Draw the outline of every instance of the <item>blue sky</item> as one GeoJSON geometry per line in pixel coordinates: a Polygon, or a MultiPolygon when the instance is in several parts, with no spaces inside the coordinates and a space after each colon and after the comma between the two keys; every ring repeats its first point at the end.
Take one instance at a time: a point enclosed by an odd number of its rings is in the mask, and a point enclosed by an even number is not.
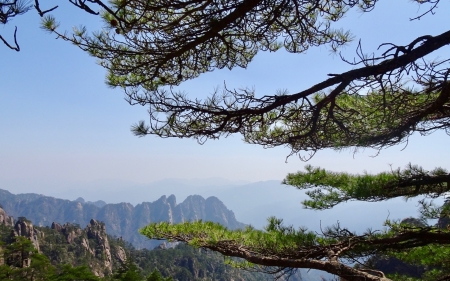
{"type": "MultiPolygon", "coordinates": [[[[14,52],[1,45],[0,92],[0,188],[7,189],[14,193],[62,191],[75,183],[80,186],[96,180],[112,180],[128,182],[147,183],[167,178],[183,178],[188,179],[218,177],[233,180],[258,181],[273,179],[282,180],[287,173],[301,170],[305,164],[295,156],[285,160],[290,151],[285,147],[269,149],[243,143],[239,135],[199,145],[192,139],[162,139],[152,136],[137,138],[130,133],[130,125],[147,117],[145,107],[127,105],[120,90],[108,88],[104,82],[105,72],[93,59],[74,46],[50,35],[39,28],[40,19],[33,10],[0,29],[0,35],[11,39],[14,26],[18,26],[18,38],[22,51],[14,52]]],[[[310,49],[306,54],[289,54],[282,50],[276,53],[259,53],[247,69],[222,70],[202,75],[197,79],[183,83],[181,87],[195,97],[204,97],[225,81],[228,87],[254,87],[259,95],[273,94],[277,89],[287,89],[291,94],[327,78],[326,73],[338,73],[352,68],[331,54],[327,48],[310,49]]],[[[423,12],[424,8],[407,1],[379,1],[374,12],[364,14],[353,12],[336,25],[351,30],[356,41],[342,50],[348,59],[353,57],[357,41],[361,39],[365,51],[374,51],[380,43],[406,44],[419,36],[427,34],[436,35],[446,31],[448,2],[441,2],[435,15],[429,15],[419,21],[410,22],[409,19],[423,12]]],[[[389,169],[389,163],[396,167],[402,167],[409,162],[420,164],[427,168],[448,164],[447,136],[441,132],[428,137],[414,136],[406,148],[399,146],[382,151],[379,156],[372,158],[376,151],[367,150],[354,155],[351,151],[321,151],[308,163],[339,171],[361,172],[365,170],[375,172],[389,169]]],[[[102,27],[96,17],[88,15],[60,1],[47,1],[46,5],[61,4],[54,14],[62,23],[61,28],[69,30],[74,25],[85,24],[90,31],[102,27]]]]}

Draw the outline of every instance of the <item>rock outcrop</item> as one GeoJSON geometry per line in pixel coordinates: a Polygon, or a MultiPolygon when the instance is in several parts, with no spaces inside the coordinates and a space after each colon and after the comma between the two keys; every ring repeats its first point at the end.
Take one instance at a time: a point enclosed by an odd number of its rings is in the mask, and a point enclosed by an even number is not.
{"type": "Polygon", "coordinates": [[[0,207],[0,225],[4,225],[13,227],[14,225],[14,218],[7,215],[5,211],[0,207]]]}
{"type": "MultiPolygon", "coordinates": [[[[32,223],[24,217],[19,217],[15,224],[11,225],[13,218],[7,215],[5,211],[0,208],[0,214],[2,219],[0,223],[10,228],[11,238],[8,243],[11,243],[15,241],[14,237],[24,237],[32,242],[33,246],[38,252],[47,256],[54,265],[62,263],[68,263],[75,265],[82,263],[87,262],[92,272],[99,277],[103,277],[112,273],[114,265],[123,264],[127,260],[127,256],[126,252],[122,246],[124,241],[118,237],[118,243],[114,243],[113,250],[110,245],[105,224],[94,219],[90,220],[85,229],[81,229],[79,225],[68,223],[62,225],[56,222],[52,222],[51,228],[39,227],[34,227],[32,223]],[[44,233],[48,233],[49,239],[45,239],[44,233]]],[[[26,257],[19,257],[9,260],[8,264],[14,264],[18,267],[28,267],[31,263],[31,259],[27,253],[26,257]]],[[[6,263],[1,254],[0,265],[6,263]]],[[[0,246],[0,253],[3,251],[0,246]]]]}
{"type": "Polygon", "coordinates": [[[58,224],[60,223],[53,222],[51,226],[51,228],[64,235],[66,239],[67,243],[72,244],[75,240],[77,238],[81,236],[82,232],[81,228],[75,226],[69,223],[62,225],[58,224]]]}
{"type": "MultiPolygon", "coordinates": [[[[112,264],[113,266],[111,249],[106,231],[106,227],[104,223],[101,223],[94,219],[91,219],[84,230],[83,230],[77,226],[67,223],[63,225],[53,222],[51,228],[62,234],[68,244],[79,244],[81,248],[83,248],[86,254],[91,257],[90,260],[89,265],[94,274],[101,277],[112,273],[112,264]]],[[[117,255],[120,262],[126,260],[126,256],[124,251],[120,246],[119,252],[117,255]]]]}
{"type": "MultiPolygon", "coordinates": [[[[86,231],[88,239],[91,239],[95,241],[97,246],[95,250],[95,255],[103,260],[102,268],[106,269],[112,274],[112,261],[111,250],[106,232],[105,224],[100,223],[92,218],[87,226],[86,231]]],[[[93,272],[98,276],[103,276],[101,272],[93,272]]]]}
{"type": "Polygon", "coordinates": [[[125,250],[120,246],[118,246],[116,251],[115,252],[115,256],[119,261],[121,264],[125,264],[127,260],[127,256],[125,250]]]}
{"type": "MultiPolygon", "coordinates": [[[[33,227],[32,223],[23,217],[19,217],[15,224],[13,217],[8,216],[6,212],[0,207],[0,224],[12,228],[10,234],[10,240],[15,241],[14,237],[19,237],[17,236],[25,237],[26,239],[31,241],[35,249],[39,250],[39,239],[44,237],[43,233],[33,227]]],[[[15,257],[10,260],[9,259],[9,263],[15,264],[20,267],[28,267],[31,263],[31,259],[28,257],[30,253],[21,253],[20,257],[15,257]]],[[[0,265],[5,263],[3,256],[0,260],[0,265]]],[[[0,253],[3,251],[0,247],[0,253]]]]}
{"type": "Polygon", "coordinates": [[[17,221],[14,226],[14,230],[13,235],[16,236],[22,236],[26,238],[32,242],[36,250],[40,251],[39,244],[39,240],[43,235],[40,231],[34,228],[32,223],[28,220],[23,217],[19,217],[17,221]]]}
{"type": "Polygon", "coordinates": [[[51,228],[57,230],[55,231],[61,232],[63,227],[59,223],[53,222],[52,223],[51,228]]]}

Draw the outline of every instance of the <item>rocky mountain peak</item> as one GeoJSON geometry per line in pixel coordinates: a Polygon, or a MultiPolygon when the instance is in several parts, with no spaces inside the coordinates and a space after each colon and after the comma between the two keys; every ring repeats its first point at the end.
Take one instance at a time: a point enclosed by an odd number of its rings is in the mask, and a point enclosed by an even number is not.
{"type": "Polygon", "coordinates": [[[25,237],[31,241],[36,249],[39,251],[39,239],[42,234],[40,231],[34,228],[31,222],[23,217],[19,217],[14,226],[14,230],[13,235],[16,236],[21,236],[25,237]]]}
{"type": "Polygon", "coordinates": [[[75,201],[74,199],[75,202],[79,202],[84,204],[85,202],[85,201],[82,197],[78,197],[75,201]]]}
{"type": "Polygon", "coordinates": [[[175,195],[171,194],[173,195],[171,195],[167,198],[167,202],[170,206],[171,205],[172,208],[176,206],[176,199],[175,195]]]}
{"type": "Polygon", "coordinates": [[[4,225],[13,227],[14,225],[14,218],[7,215],[5,211],[0,207],[0,225],[4,225]]]}
{"type": "Polygon", "coordinates": [[[58,224],[60,223],[52,222],[51,229],[54,229],[59,232],[62,232],[62,227],[63,229],[62,225],[58,224]]]}
{"type": "MultiPolygon", "coordinates": [[[[87,235],[88,239],[93,239],[96,243],[98,245],[96,249],[88,249],[89,251],[94,252],[96,256],[103,256],[103,264],[106,269],[112,272],[112,259],[111,250],[106,231],[106,227],[104,223],[101,223],[94,219],[91,219],[89,224],[87,225],[86,230],[87,235]]],[[[99,272],[95,274],[99,276],[102,274],[99,272]]]]}

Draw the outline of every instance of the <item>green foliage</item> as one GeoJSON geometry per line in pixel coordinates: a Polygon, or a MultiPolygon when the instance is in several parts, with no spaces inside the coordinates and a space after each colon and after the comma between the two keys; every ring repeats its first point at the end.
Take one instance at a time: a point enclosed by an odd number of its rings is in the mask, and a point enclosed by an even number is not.
{"type": "Polygon", "coordinates": [[[299,247],[307,247],[317,245],[323,245],[326,241],[319,239],[315,233],[302,228],[296,230],[292,227],[285,227],[280,220],[273,217],[269,219],[269,223],[265,231],[258,230],[251,227],[248,227],[243,230],[229,230],[225,227],[217,223],[197,221],[193,222],[186,222],[174,225],[167,222],[153,223],[141,229],[140,233],[152,239],[167,239],[180,240],[181,237],[190,237],[190,239],[186,239],[189,245],[196,247],[204,247],[208,245],[216,245],[225,241],[250,247],[252,249],[264,249],[273,254],[290,252],[294,253],[299,251],[299,247]]]}
{"type": "Polygon", "coordinates": [[[45,255],[34,252],[30,257],[31,261],[30,267],[21,269],[26,272],[27,279],[31,281],[35,281],[40,280],[44,281],[48,280],[52,280],[54,275],[55,269],[52,265],[49,260],[45,255]]]}
{"type": "Polygon", "coordinates": [[[55,17],[51,15],[46,15],[48,16],[43,17],[41,21],[42,28],[47,31],[52,32],[58,28],[59,27],[59,23],[56,21],[55,17]]]}
{"type": "MultiPolygon", "coordinates": [[[[173,3],[168,0],[151,1],[133,0],[125,2],[110,1],[109,5],[96,1],[104,9],[101,14],[105,29],[89,34],[83,26],[75,29],[71,35],[58,31],[56,20],[50,17],[43,20],[43,28],[76,45],[96,58],[108,70],[107,82],[110,86],[123,88],[129,104],[149,105],[150,125],[139,122],[131,128],[137,136],[153,134],[163,137],[192,137],[202,141],[241,132],[245,141],[270,147],[288,145],[294,154],[304,151],[314,152],[326,148],[372,147],[381,148],[404,142],[415,132],[426,134],[448,127],[448,87],[445,60],[434,62],[424,60],[423,65],[415,62],[450,43],[450,32],[434,36],[427,35],[412,39],[409,45],[382,44],[383,52],[379,55],[367,56],[358,48],[359,61],[353,64],[359,67],[340,74],[332,74],[321,82],[294,94],[281,93],[259,96],[249,89],[217,91],[203,100],[191,99],[182,91],[177,92],[171,87],[210,71],[223,68],[246,67],[259,51],[276,51],[283,48],[292,53],[302,53],[312,47],[327,45],[335,52],[353,39],[349,30],[333,28],[352,8],[370,12],[379,1],[240,1],[201,1],[173,3]]],[[[428,5],[428,11],[417,18],[433,13],[438,8],[435,0],[415,0],[419,4],[428,5]]]]}
{"type": "MultiPolygon", "coordinates": [[[[309,103],[289,104],[281,108],[275,108],[264,115],[265,122],[255,128],[252,133],[246,134],[246,141],[252,143],[268,142],[275,143],[288,143],[297,150],[311,150],[315,147],[328,148],[339,150],[354,146],[359,147],[379,147],[379,139],[393,133],[403,126],[404,121],[408,116],[429,106],[437,99],[439,93],[425,93],[406,89],[393,92],[370,92],[363,94],[359,92],[355,93],[341,92],[331,104],[320,106],[327,101],[328,95],[324,92],[317,92],[313,94],[310,102],[319,107],[321,111],[312,111],[309,103]],[[390,110],[378,110],[381,104],[389,104],[390,110]],[[311,123],[312,119],[319,130],[311,132],[311,123]],[[298,136],[310,135],[315,134],[309,138],[301,138],[297,140],[298,136]],[[331,109],[333,117],[331,121],[330,114],[331,109]]],[[[434,111],[429,114],[422,116],[421,122],[426,123],[440,115],[434,111]]],[[[395,142],[407,137],[410,134],[402,130],[402,134],[397,134],[390,136],[391,139],[398,138],[395,142]]]]}
{"type": "Polygon", "coordinates": [[[432,280],[437,276],[442,276],[449,273],[448,260],[448,244],[450,244],[450,232],[423,224],[420,220],[414,221],[410,219],[403,222],[386,221],[387,230],[381,231],[369,231],[359,235],[337,225],[325,229],[321,235],[306,230],[302,228],[296,230],[290,226],[285,226],[280,219],[270,218],[268,224],[264,230],[257,230],[250,227],[243,230],[229,230],[218,224],[210,222],[189,222],[173,225],[166,222],[154,223],[141,229],[141,233],[152,239],[170,239],[174,241],[183,241],[195,247],[201,247],[221,252],[228,256],[242,257],[249,261],[227,259],[227,263],[239,268],[262,270],[257,264],[263,260],[267,262],[268,257],[275,257],[273,262],[268,264],[283,266],[276,257],[284,257],[293,266],[296,262],[301,268],[301,264],[316,260],[322,260],[339,251],[339,259],[352,261],[356,257],[370,257],[374,252],[397,258],[415,266],[422,266],[429,269],[423,277],[432,280]],[[250,257],[245,253],[251,253],[250,257]]]}
{"type": "Polygon", "coordinates": [[[11,280],[18,281],[26,280],[35,281],[98,281],[102,280],[93,274],[87,266],[73,267],[70,265],[64,265],[56,267],[50,264],[48,258],[43,255],[35,254],[31,258],[31,263],[30,267],[16,268],[6,265],[0,266],[0,280],[3,281],[11,280]]]}
{"type": "MultiPolygon", "coordinates": [[[[387,253],[387,256],[396,258],[408,264],[424,269],[424,274],[415,280],[428,280],[426,281],[438,280],[439,278],[450,274],[450,269],[448,265],[450,261],[450,246],[436,244],[434,245],[429,245],[410,249],[403,251],[394,251],[387,253]]],[[[394,280],[408,280],[409,276],[396,274],[398,275],[393,275],[394,280]]]]}
{"type": "Polygon", "coordinates": [[[127,281],[140,281],[144,279],[138,267],[135,262],[131,259],[127,259],[127,260],[119,269],[114,275],[114,280],[127,281]]]}
{"type": "Polygon", "coordinates": [[[5,264],[4,264],[0,266],[0,281],[13,280],[15,279],[13,279],[14,273],[13,275],[14,270],[13,268],[5,264]]]}
{"type": "MultiPolygon", "coordinates": [[[[340,203],[351,200],[370,201],[380,201],[402,196],[409,198],[424,195],[432,197],[437,197],[449,191],[450,187],[447,183],[450,177],[447,171],[441,168],[437,168],[431,171],[427,171],[418,166],[409,164],[403,171],[399,169],[372,175],[366,173],[362,175],[355,175],[347,173],[338,173],[307,165],[304,172],[298,172],[294,174],[288,174],[283,183],[289,185],[295,186],[299,189],[315,189],[305,192],[312,199],[302,202],[306,208],[319,209],[326,209],[331,208],[340,203]]],[[[430,218],[432,210],[429,207],[428,212],[430,218]]],[[[434,216],[438,215],[435,211],[434,216]]]]}
{"type": "Polygon", "coordinates": [[[94,275],[91,271],[88,266],[84,265],[85,266],[73,267],[69,264],[64,264],[66,265],[59,266],[52,280],[57,281],[100,281],[101,279],[94,275]]]}
{"type": "Polygon", "coordinates": [[[160,272],[156,269],[154,271],[147,276],[145,280],[148,281],[172,281],[172,279],[171,277],[165,278],[162,276],[160,272]]]}
{"type": "Polygon", "coordinates": [[[11,244],[6,245],[4,252],[4,256],[8,263],[16,267],[20,268],[24,267],[25,263],[31,256],[33,254],[37,253],[37,252],[33,245],[31,241],[26,238],[22,236],[17,236],[11,244]]]}
{"type": "Polygon", "coordinates": [[[349,32],[331,27],[333,23],[342,19],[349,10],[356,6],[363,10],[370,10],[374,5],[373,1],[354,2],[348,3],[336,1],[332,3],[325,1],[313,4],[295,0],[295,4],[290,2],[232,1],[219,1],[179,3],[175,6],[171,1],[163,0],[149,3],[141,0],[132,0],[125,4],[121,1],[110,1],[110,6],[101,15],[105,24],[104,30],[88,35],[84,32],[79,32],[83,27],[75,30],[73,36],[58,32],[55,20],[49,17],[45,18],[42,26],[49,31],[57,33],[61,38],[71,41],[94,56],[100,59],[100,64],[109,70],[107,78],[110,85],[123,87],[128,86],[140,86],[152,90],[164,85],[176,85],[185,80],[194,78],[203,73],[218,68],[246,67],[259,50],[276,51],[283,47],[290,52],[297,53],[304,52],[312,46],[329,45],[334,52],[353,38],[349,32]],[[192,42],[187,46],[182,46],[186,42],[192,42]]]}
{"type": "Polygon", "coordinates": [[[7,225],[0,224],[0,243],[3,242],[9,242],[11,234],[11,227],[5,226],[7,225]]]}
{"type": "Polygon", "coordinates": [[[270,281],[274,279],[271,275],[255,272],[251,272],[234,268],[224,263],[224,257],[217,252],[203,250],[188,246],[184,244],[180,244],[173,248],[149,250],[145,249],[132,252],[131,254],[136,262],[142,270],[143,274],[148,276],[154,272],[154,270],[158,270],[163,278],[182,281],[199,280],[225,280],[270,281]]]}
{"type": "Polygon", "coordinates": [[[0,275],[0,280],[23,280],[38,281],[51,280],[54,272],[54,268],[46,256],[38,253],[34,247],[31,241],[24,237],[19,236],[14,238],[14,241],[6,246],[3,253],[5,264],[0,267],[1,274],[0,275]]]}

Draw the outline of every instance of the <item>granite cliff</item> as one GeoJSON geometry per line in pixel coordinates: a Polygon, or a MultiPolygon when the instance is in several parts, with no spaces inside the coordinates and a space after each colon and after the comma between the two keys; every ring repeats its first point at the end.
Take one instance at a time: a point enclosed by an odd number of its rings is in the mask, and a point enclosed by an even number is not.
{"type": "MultiPolygon", "coordinates": [[[[127,258],[123,247],[117,243],[111,246],[109,240],[106,230],[105,224],[98,222],[92,218],[84,230],[75,225],[69,224],[62,225],[53,221],[51,228],[47,227],[39,227],[33,226],[32,222],[24,217],[19,217],[12,226],[9,222],[14,219],[7,215],[4,210],[0,207],[0,214],[9,219],[7,220],[0,220],[1,234],[2,242],[7,245],[15,242],[17,237],[24,237],[32,243],[33,247],[38,253],[43,254],[49,258],[50,262],[54,265],[64,264],[68,263],[74,266],[84,265],[88,265],[91,271],[97,276],[103,277],[112,274],[114,264],[116,268],[125,262],[127,258]]],[[[31,258],[22,258],[20,267],[26,267],[30,266],[31,258]]],[[[10,263],[17,264],[18,261],[6,259],[10,263]]],[[[4,263],[5,259],[1,259],[0,266],[4,263]]]]}

